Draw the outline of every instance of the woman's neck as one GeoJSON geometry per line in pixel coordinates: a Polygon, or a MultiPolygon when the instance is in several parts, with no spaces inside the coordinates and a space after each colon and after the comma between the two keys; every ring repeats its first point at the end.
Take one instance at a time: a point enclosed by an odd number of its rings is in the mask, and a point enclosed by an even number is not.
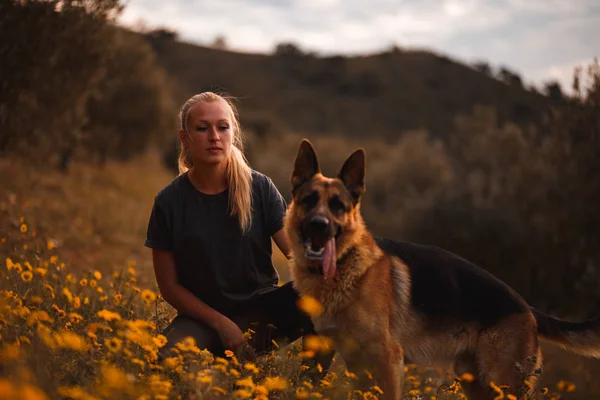
{"type": "Polygon", "coordinates": [[[217,194],[222,192],[228,188],[225,163],[218,163],[220,164],[207,165],[203,165],[200,167],[194,166],[189,170],[188,175],[189,178],[194,187],[201,192],[207,194],[217,194]]]}

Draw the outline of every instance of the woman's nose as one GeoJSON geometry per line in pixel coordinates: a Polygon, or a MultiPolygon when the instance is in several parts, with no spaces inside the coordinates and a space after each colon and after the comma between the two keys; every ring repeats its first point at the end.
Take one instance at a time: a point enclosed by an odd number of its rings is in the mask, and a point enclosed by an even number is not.
{"type": "Polygon", "coordinates": [[[209,130],[209,139],[215,141],[219,139],[219,137],[217,127],[210,127],[209,130]]]}

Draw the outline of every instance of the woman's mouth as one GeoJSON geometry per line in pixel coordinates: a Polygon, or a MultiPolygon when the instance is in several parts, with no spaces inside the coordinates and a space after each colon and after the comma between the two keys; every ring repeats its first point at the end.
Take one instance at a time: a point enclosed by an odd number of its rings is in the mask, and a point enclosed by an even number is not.
{"type": "Polygon", "coordinates": [[[208,151],[212,154],[217,154],[221,152],[222,150],[221,148],[215,147],[210,147],[212,148],[208,148],[208,151]]]}

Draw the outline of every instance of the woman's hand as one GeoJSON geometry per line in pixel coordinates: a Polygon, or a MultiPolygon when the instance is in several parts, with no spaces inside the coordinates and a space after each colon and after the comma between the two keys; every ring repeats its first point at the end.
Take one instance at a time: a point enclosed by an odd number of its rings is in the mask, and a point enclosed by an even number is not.
{"type": "Polygon", "coordinates": [[[232,351],[240,358],[252,361],[256,359],[255,353],[251,346],[247,342],[240,328],[230,319],[224,316],[214,325],[216,330],[224,347],[232,351]]]}

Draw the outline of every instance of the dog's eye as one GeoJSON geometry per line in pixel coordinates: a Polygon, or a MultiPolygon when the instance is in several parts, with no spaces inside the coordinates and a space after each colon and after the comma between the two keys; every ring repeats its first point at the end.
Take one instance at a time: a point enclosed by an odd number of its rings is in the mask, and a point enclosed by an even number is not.
{"type": "Polygon", "coordinates": [[[310,209],[316,206],[319,200],[319,197],[318,192],[315,191],[310,194],[304,197],[300,202],[302,204],[309,209],[310,209]]]}
{"type": "Polygon", "coordinates": [[[338,196],[333,196],[329,201],[329,207],[333,213],[338,214],[338,213],[342,213],[346,211],[346,208],[344,204],[340,199],[338,196]]]}

